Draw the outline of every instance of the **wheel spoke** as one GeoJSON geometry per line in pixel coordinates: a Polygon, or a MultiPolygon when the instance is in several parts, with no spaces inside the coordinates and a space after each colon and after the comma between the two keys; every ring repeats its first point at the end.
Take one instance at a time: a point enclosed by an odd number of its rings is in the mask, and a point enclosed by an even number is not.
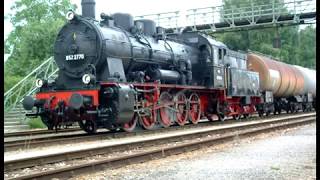
{"type": "Polygon", "coordinates": [[[154,106],[153,102],[151,102],[153,98],[150,96],[146,95],[145,98],[147,101],[144,105],[144,109],[145,107],[147,111],[150,111],[146,114],[144,114],[140,115],[139,121],[143,128],[149,130],[153,129],[157,120],[157,113],[155,109],[154,111],[153,104],[154,106]]]}
{"type": "Polygon", "coordinates": [[[193,124],[197,124],[200,119],[201,114],[200,103],[200,99],[198,95],[194,93],[190,95],[189,100],[189,105],[190,107],[188,115],[189,113],[189,119],[193,124]]]}
{"type": "Polygon", "coordinates": [[[184,93],[182,92],[180,92],[175,95],[174,100],[176,112],[175,114],[176,116],[175,120],[178,125],[182,126],[186,123],[188,116],[187,103],[187,99],[184,93]]]}
{"type": "Polygon", "coordinates": [[[163,127],[167,128],[168,127],[172,124],[174,115],[173,107],[172,96],[167,92],[162,92],[159,99],[160,99],[160,105],[161,107],[159,109],[160,117],[159,121],[162,126],[163,127]]]}
{"type": "Polygon", "coordinates": [[[135,113],[131,121],[122,125],[122,129],[127,132],[131,132],[135,130],[139,116],[135,113]]]}
{"type": "Polygon", "coordinates": [[[96,133],[97,129],[97,126],[95,121],[89,120],[85,120],[85,122],[83,126],[83,130],[90,134],[92,134],[96,133]]]}

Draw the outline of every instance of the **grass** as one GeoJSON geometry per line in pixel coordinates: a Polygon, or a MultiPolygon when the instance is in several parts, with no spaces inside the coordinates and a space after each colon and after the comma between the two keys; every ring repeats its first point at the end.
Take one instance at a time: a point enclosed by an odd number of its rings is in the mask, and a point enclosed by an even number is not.
{"type": "Polygon", "coordinates": [[[39,118],[33,118],[29,120],[28,123],[28,124],[31,129],[42,128],[46,128],[46,127],[45,123],[44,125],[41,119],[39,118]]]}

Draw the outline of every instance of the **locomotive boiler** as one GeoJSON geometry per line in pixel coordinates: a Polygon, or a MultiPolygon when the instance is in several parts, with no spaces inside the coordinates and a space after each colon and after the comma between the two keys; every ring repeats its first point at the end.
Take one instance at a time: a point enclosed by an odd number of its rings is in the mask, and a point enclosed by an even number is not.
{"type": "MultiPolygon", "coordinates": [[[[198,32],[182,32],[167,34],[164,28],[155,25],[155,21],[144,19],[135,21],[131,15],[123,13],[115,13],[111,15],[101,14],[99,22],[95,18],[95,0],[82,0],[82,15],[78,15],[71,11],[66,14],[67,22],[58,33],[54,46],[54,58],[59,70],[56,79],[38,79],[35,84],[40,88],[34,97],[29,96],[24,98],[23,105],[26,110],[34,110],[26,114],[30,117],[41,117],[42,121],[51,129],[64,125],[70,125],[77,122],[82,129],[89,133],[95,133],[98,128],[106,128],[110,130],[122,129],[131,132],[138,126],[148,130],[160,126],[165,128],[175,124],[182,126],[188,122],[197,124],[202,117],[211,120],[216,118],[222,121],[227,117],[232,117],[236,120],[242,117],[246,118],[258,111],[260,115],[281,110],[288,107],[305,106],[307,105],[298,99],[309,92],[307,84],[309,76],[293,66],[288,66],[256,55],[233,51],[224,44],[205,34],[198,32]],[[294,77],[283,75],[286,71],[291,72],[294,77]]],[[[310,100],[314,99],[315,93],[310,100]]]]}
{"type": "MultiPolygon", "coordinates": [[[[160,27],[156,28],[155,23],[150,20],[143,20],[133,21],[132,15],[121,13],[116,13],[111,16],[101,15],[102,21],[98,24],[90,18],[73,15],[69,15],[69,22],[59,32],[54,48],[54,57],[60,70],[56,86],[60,89],[79,88],[83,86],[83,82],[74,79],[81,79],[85,74],[89,74],[95,77],[95,81],[108,81],[112,79],[119,82],[136,81],[142,81],[145,75],[149,77],[148,81],[160,80],[167,83],[186,84],[190,84],[192,79],[191,65],[198,62],[194,54],[199,54],[197,49],[179,42],[163,38],[163,29],[160,27]]],[[[73,12],[68,13],[73,14],[73,12]]]]}

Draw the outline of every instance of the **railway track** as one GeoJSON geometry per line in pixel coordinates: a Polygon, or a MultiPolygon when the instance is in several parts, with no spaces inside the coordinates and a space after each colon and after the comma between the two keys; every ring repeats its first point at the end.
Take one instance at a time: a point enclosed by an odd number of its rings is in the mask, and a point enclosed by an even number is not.
{"type": "Polygon", "coordinates": [[[222,142],[231,141],[235,138],[240,138],[250,136],[259,133],[271,131],[278,129],[286,128],[305,124],[315,122],[316,117],[316,113],[309,113],[289,116],[260,121],[254,121],[228,124],[221,127],[215,127],[201,128],[170,135],[163,135],[156,138],[143,138],[133,142],[129,142],[106,146],[79,150],[29,158],[20,159],[12,161],[4,161],[5,174],[15,174],[16,178],[13,178],[9,175],[8,179],[33,179],[31,178],[46,179],[56,177],[69,177],[79,173],[92,172],[92,170],[98,170],[108,168],[114,168],[129,164],[145,161],[177,154],[222,142]],[[26,173],[20,174],[27,166],[32,173],[26,173]],[[48,166],[45,171],[37,169],[37,167],[48,166]],[[55,164],[63,162],[64,166],[57,168],[55,164]],[[90,160],[86,159],[89,157],[93,158],[90,160]]]}
{"type": "MultiPolygon", "coordinates": [[[[217,125],[224,124],[234,123],[237,121],[228,121],[232,119],[230,118],[223,122],[216,121],[212,122],[205,120],[204,122],[203,120],[198,124],[196,126],[192,124],[188,124],[182,127],[178,126],[172,126],[168,128],[160,128],[153,131],[144,131],[138,130],[135,132],[128,133],[126,132],[111,132],[107,130],[102,130],[96,134],[92,135],[89,135],[83,131],[78,129],[74,129],[64,130],[65,133],[53,134],[50,136],[37,136],[37,134],[33,134],[23,133],[21,134],[29,134],[26,136],[19,137],[15,137],[18,139],[6,138],[4,140],[4,148],[5,152],[17,150],[22,149],[30,149],[40,147],[52,146],[52,145],[64,143],[75,143],[79,142],[100,140],[125,137],[137,135],[148,134],[159,133],[167,131],[172,131],[180,129],[185,129],[201,127],[217,125]]],[[[247,121],[253,121],[257,119],[265,119],[270,117],[265,117],[261,118],[255,113],[252,118],[244,120],[247,121]]],[[[276,117],[283,117],[288,116],[287,114],[282,114],[276,117]]],[[[40,131],[39,134],[43,135],[40,131]]]]}
{"type": "Polygon", "coordinates": [[[61,129],[57,131],[53,130],[42,129],[38,130],[32,130],[26,131],[14,132],[4,133],[4,138],[15,137],[27,136],[40,135],[53,134],[69,132],[79,131],[83,131],[80,128],[76,127],[74,128],[61,129]]]}
{"type": "MultiPolygon", "coordinates": [[[[120,138],[139,135],[153,134],[156,133],[168,132],[178,130],[203,127],[215,125],[223,123],[219,122],[214,122],[206,121],[204,122],[200,122],[196,125],[190,124],[183,126],[172,126],[168,128],[160,128],[152,131],[144,130],[138,130],[135,132],[127,133],[129,132],[119,132],[101,131],[96,134],[90,135],[84,132],[83,131],[75,134],[62,134],[54,136],[44,137],[29,137],[24,139],[20,139],[8,141],[5,140],[4,147],[5,151],[12,151],[22,149],[30,149],[40,147],[51,146],[56,144],[65,143],[69,143],[67,142],[74,143],[88,141],[104,140],[107,139],[120,138]]],[[[232,123],[230,120],[224,123],[232,123]]]]}

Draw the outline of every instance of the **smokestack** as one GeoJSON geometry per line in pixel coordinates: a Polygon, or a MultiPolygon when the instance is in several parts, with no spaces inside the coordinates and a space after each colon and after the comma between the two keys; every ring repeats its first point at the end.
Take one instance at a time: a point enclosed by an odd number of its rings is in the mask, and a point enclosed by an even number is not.
{"type": "Polygon", "coordinates": [[[82,11],[82,16],[85,17],[90,17],[94,19],[95,19],[95,0],[83,0],[81,1],[82,11]]]}

